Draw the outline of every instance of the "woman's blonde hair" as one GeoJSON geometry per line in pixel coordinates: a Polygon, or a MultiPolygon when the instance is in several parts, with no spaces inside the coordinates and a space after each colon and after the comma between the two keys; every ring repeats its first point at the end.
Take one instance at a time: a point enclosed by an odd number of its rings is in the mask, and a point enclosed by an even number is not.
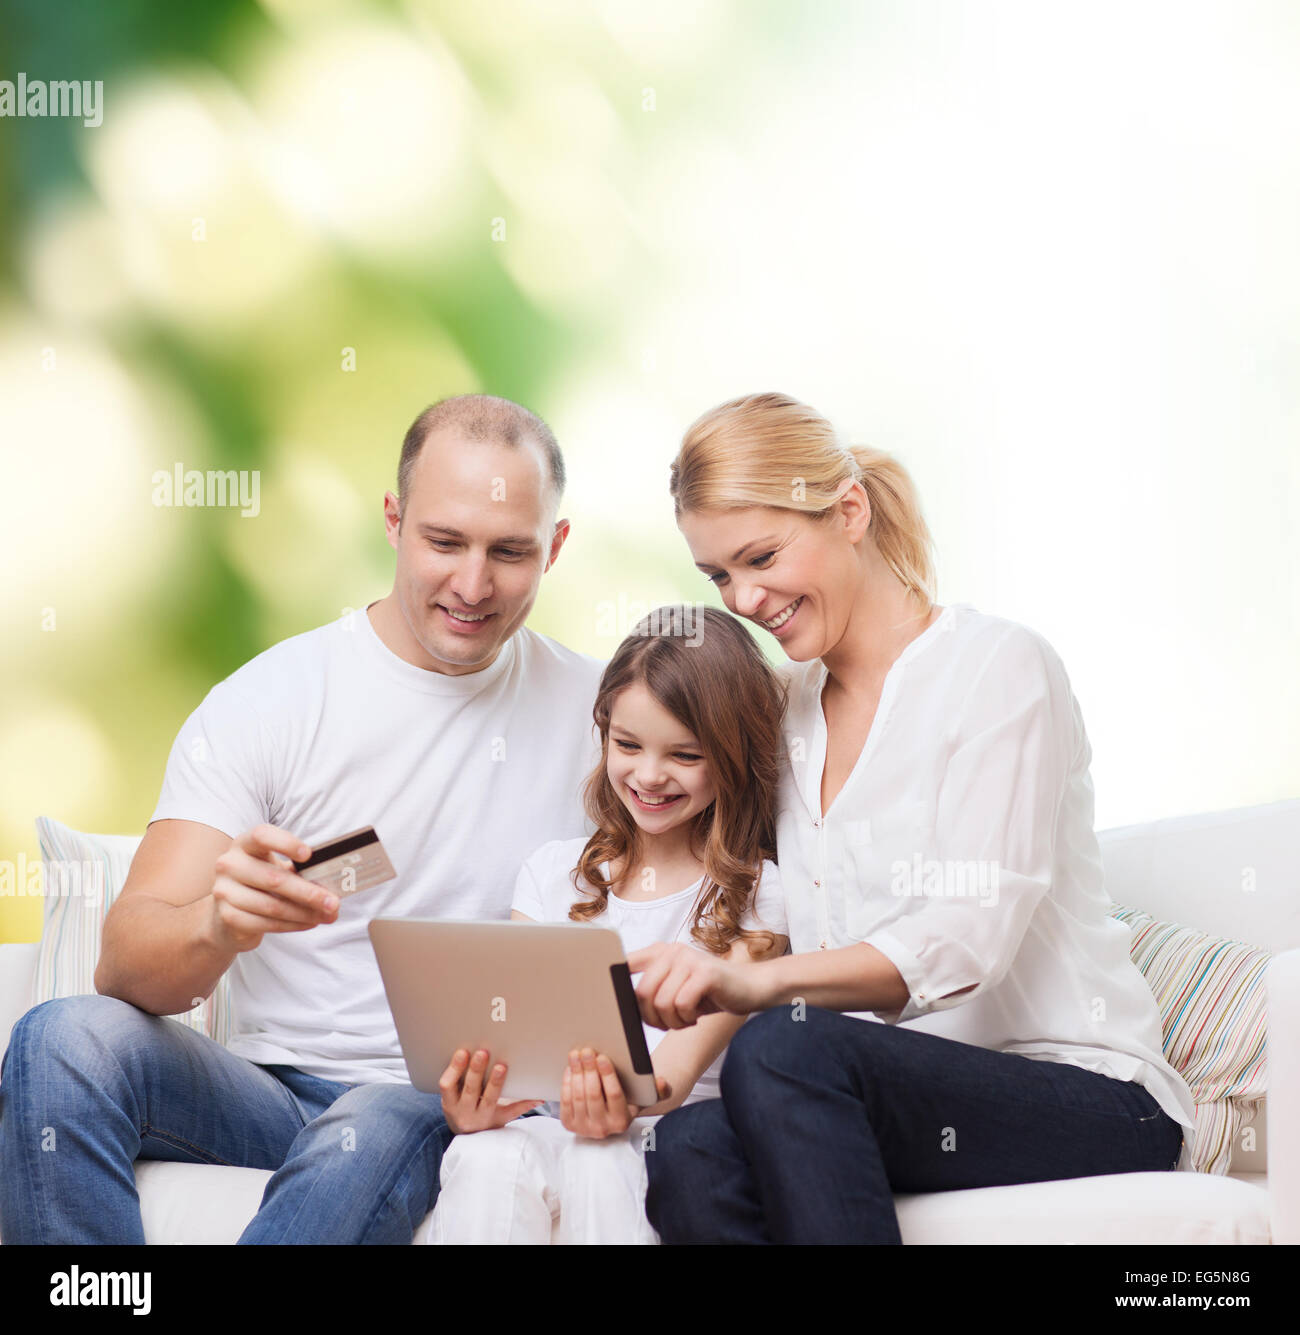
{"type": "Polygon", "coordinates": [[[928,612],[935,600],[935,576],[931,539],[910,475],[896,459],[880,450],[842,443],[830,423],[810,406],[780,393],[759,393],[731,400],[706,412],[688,428],[671,469],[670,490],[678,520],[685,511],[763,507],[799,511],[818,521],[826,518],[852,479],[863,483],[871,508],[869,533],[882,557],[912,597],[928,612]]]}

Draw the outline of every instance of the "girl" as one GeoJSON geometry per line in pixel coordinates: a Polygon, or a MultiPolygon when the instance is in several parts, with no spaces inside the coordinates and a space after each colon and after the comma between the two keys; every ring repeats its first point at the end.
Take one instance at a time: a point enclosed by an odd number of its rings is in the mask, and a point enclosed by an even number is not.
{"type": "Polygon", "coordinates": [[[842,445],[824,417],[786,395],[758,394],[714,408],[689,428],[671,473],[677,521],[696,562],[732,612],[767,629],[792,661],[778,820],[778,850],[793,954],[779,960],[720,959],[659,944],[630,957],[645,1020],[676,1031],[709,1013],[765,1013],[740,1031],[728,1054],[720,1100],[676,1110],[661,1121],[649,1166],[648,1214],[664,1241],[900,1243],[892,1195],[1174,1168],[1195,1111],[1187,1086],[1164,1058],[1157,1002],[1129,956],[1129,930],[1110,917],[1093,817],[1089,742],[1061,660],[1037,632],[962,604],[934,604],[929,536],[906,472],[886,454],[842,445]]]}
{"type": "MultiPolygon", "coordinates": [[[[717,609],[674,606],[651,613],[622,643],[604,670],[594,708],[603,757],[584,787],[585,806],[596,831],[591,837],[547,843],[524,863],[517,881],[511,917],[523,921],[578,921],[616,928],[629,952],[656,942],[675,942],[703,959],[760,960],[785,952],[784,908],[774,863],[774,802],[780,768],[782,688],[747,629],[717,609]]],[[[644,1150],[653,1145],[653,1124],[670,1109],[716,1098],[722,1051],[745,1017],[717,1014],[671,1036],[647,1027],[662,1100],[647,1109],[628,1105],[608,1057],[588,1050],[571,1054],[560,1104],[546,1115],[520,1116],[535,1105],[497,1103],[506,1068],[498,1063],[484,1085],[488,1053],[459,1052],[442,1079],[444,1112],[457,1135],[443,1160],[432,1235],[437,1242],[652,1243],[657,1240],[644,1215],[644,1150]]]]}

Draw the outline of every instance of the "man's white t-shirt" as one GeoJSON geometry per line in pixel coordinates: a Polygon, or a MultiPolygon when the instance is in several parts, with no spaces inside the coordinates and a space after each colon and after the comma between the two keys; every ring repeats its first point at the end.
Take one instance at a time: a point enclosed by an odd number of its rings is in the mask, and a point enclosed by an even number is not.
{"type": "Polygon", "coordinates": [[[889,957],[906,982],[910,996],[900,1012],[862,1015],[1002,1052],[1070,1064],[1142,1085],[1190,1138],[1196,1109],[1188,1087],[1163,1055],[1160,1014],[1153,993],[1129,955],[1130,930],[1111,916],[1094,818],[1090,744],[1063,664],[1046,640],[1029,628],[958,602],[907,645],[887,674],[869,735],[846,782],[823,816],[820,792],[828,736],[821,697],[829,673],[821,660],[789,665],[790,697],[783,725],[789,757],[779,796],[778,849],[793,952],[869,943],[889,957]]]}
{"type": "Polygon", "coordinates": [[[366,927],[375,916],[507,919],[519,865],[542,841],[592,832],[580,798],[583,783],[601,756],[591,713],[603,665],[523,626],[504,643],[495,661],[483,671],[455,676],[418,668],[386,648],[364,609],[275,645],[217,684],[183,725],[172,748],[154,820],[181,819],[207,824],[233,837],[264,821],[285,828],[310,846],[372,824],[394,864],[397,879],[342,899],[336,921],[299,932],[266,934],[257,948],[237,955],[229,971],[232,1018],[231,1052],[257,1063],[290,1065],[310,1074],[348,1084],[409,1079],[366,927]]]}
{"type": "MultiPolygon", "coordinates": [[[[573,875],[588,838],[549,841],[528,858],[520,869],[511,907],[536,922],[569,922],[569,908],[591,892],[584,878],[573,875]]],[[[587,922],[618,931],[626,954],[658,942],[683,942],[704,949],[689,933],[694,921],[694,907],[702,886],[702,878],[689,887],[671,895],[642,902],[609,894],[604,912],[587,922]]],[[[743,929],[786,935],[785,907],[776,863],[765,860],[753,902],[740,921],[743,929]]],[[[683,1104],[720,1096],[719,1081],[724,1051],[701,1076],[683,1104]]],[[[644,1024],[644,1029],[651,1054],[667,1032],[644,1024]]],[[[602,874],[609,877],[608,863],[602,863],[602,874]]],[[[547,1107],[558,1116],[558,1104],[547,1107]]]]}

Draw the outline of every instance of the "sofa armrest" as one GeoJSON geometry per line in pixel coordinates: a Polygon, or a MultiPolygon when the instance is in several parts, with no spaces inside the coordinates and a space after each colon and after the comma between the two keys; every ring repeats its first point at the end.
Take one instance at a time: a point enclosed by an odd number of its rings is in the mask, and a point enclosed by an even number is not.
{"type": "Polygon", "coordinates": [[[1267,970],[1268,1030],[1266,1044],[1268,1067],[1268,1111],[1269,1133],[1267,1140],[1268,1185],[1271,1201],[1271,1232],[1273,1244],[1300,1244],[1300,948],[1273,955],[1267,970]]]}
{"type": "Polygon", "coordinates": [[[7,1050],[10,1034],[14,1025],[32,1006],[39,947],[39,943],[0,943],[0,1056],[7,1050]]]}

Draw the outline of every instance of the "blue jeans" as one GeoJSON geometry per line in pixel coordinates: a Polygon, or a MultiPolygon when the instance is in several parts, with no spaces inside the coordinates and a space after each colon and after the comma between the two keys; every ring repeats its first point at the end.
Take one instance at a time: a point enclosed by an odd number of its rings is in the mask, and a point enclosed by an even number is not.
{"type": "Polygon", "coordinates": [[[676,1109],[657,1122],[653,1152],[647,1153],[647,1215],[665,1243],[900,1243],[893,1193],[921,1193],[1119,1173],[1174,1169],[1179,1158],[1183,1130],[1140,1085],[1061,1063],[996,1052],[919,1031],[809,1008],[802,1023],[784,1006],[754,1017],[732,1039],[721,1073],[721,1098],[676,1109]]]}
{"type": "Polygon", "coordinates": [[[442,1155],[451,1138],[438,1098],[403,1083],[342,1084],[308,1075],[286,1065],[256,1065],[173,1020],[155,1016],[114,998],[91,994],[46,1002],[30,1010],[15,1026],[0,1074],[0,1239],[5,1243],[113,1244],[145,1242],[132,1164],[139,1158],[272,1169],[258,1213],[239,1238],[240,1243],[408,1243],[436,1198],[442,1155]]]}

